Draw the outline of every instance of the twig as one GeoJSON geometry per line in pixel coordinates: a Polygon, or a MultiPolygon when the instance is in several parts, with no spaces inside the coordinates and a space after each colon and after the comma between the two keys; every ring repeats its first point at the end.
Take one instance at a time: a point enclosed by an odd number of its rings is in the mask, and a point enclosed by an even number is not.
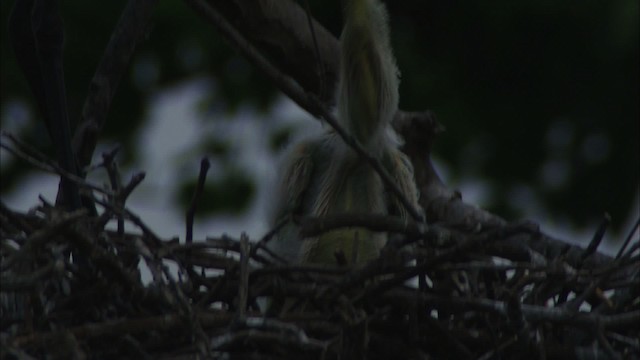
{"type": "Polygon", "coordinates": [[[590,256],[595,253],[603,238],[607,228],[611,222],[611,218],[609,214],[605,213],[602,221],[592,239],[587,248],[582,255],[580,259],[580,265],[590,256]]]}
{"type": "Polygon", "coordinates": [[[572,311],[578,311],[579,307],[588,299],[612,277],[614,273],[623,271],[621,270],[630,265],[635,265],[632,259],[628,259],[623,257],[623,258],[614,262],[601,274],[594,280],[575,298],[565,304],[566,307],[572,311]]]}
{"type": "Polygon", "coordinates": [[[270,230],[251,248],[250,258],[254,257],[259,249],[262,249],[274,258],[282,263],[288,262],[283,258],[276,254],[265,245],[291,220],[287,218],[282,219],[270,230]]]}
{"type": "Polygon", "coordinates": [[[102,271],[107,271],[113,275],[116,280],[112,281],[116,284],[121,284],[138,296],[145,293],[144,287],[135,279],[131,275],[127,270],[125,270],[121,261],[118,257],[96,245],[94,241],[86,235],[74,229],[66,229],[66,234],[68,234],[71,241],[80,249],[83,254],[86,254],[88,259],[93,259],[96,265],[102,267],[102,271]]]}
{"type": "Polygon", "coordinates": [[[533,339],[531,337],[530,327],[522,312],[522,305],[517,294],[508,294],[509,298],[506,302],[506,315],[513,330],[516,334],[517,343],[521,350],[528,352],[532,350],[533,339]]]}
{"type": "MultiPolygon", "coordinates": [[[[36,343],[48,343],[58,338],[60,333],[69,332],[75,336],[78,340],[85,339],[100,338],[111,335],[132,334],[147,332],[151,329],[160,330],[167,330],[182,326],[182,319],[181,315],[176,313],[157,316],[144,317],[139,319],[121,319],[98,323],[88,324],[76,327],[45,333],[34,333],[27,335],[17,337],[8,342],[12,345],[18,347],[24,347],[36,343]]],[[[218,312],[199,312],[198,316],[205,327],[218,327],[228,324],[232,317],[226,313],[218,312]]]]}
{"type": "MultiPolygon", "coordinates": [[[[112,151],[104,153],[102,156],[103,160],[102,165],[106,169],[111,185],[111,187],[114,193],[119,194],[122,188],[122,183],[121,178],[117,164],[114,160],[116,155],[120,148],[116,146],[112,151]]],[[[123,236],[124,232],[124,219],[122,215],[117,217],[117,229],[119,236],[123,236]]],[[[122,207],[124,206],[124,202],[118,201],[121,196],[117,196],[112,199],[115,206],[122,207]]],[[[105,220],[100,219],[105,222],[104,226],[108,220],[108,218],[103,219],[105,220]]]]}
{"type": "MultiPolygon", "coordinates": [[[[84,179],[68,172],[64,170],[59,166],[48,160],[41,161],[18,149],[15,149],[1,141],[0,143],[0,147],[8,151],[17,157],[26,161],[37,168],[46,172],[57,174],[69,180],[74,182],[80,186],[103,194],[109,196],[114,196],[111,192],[88,182],[84,179]]],[[[2,130],[1,136],[7,138],[16,144],[20,142],[12,135],[2,130]]],[[[39,155],[41,154],[33,149],[31,150],[39,155]]]]}
{"type": "Polygon", "coordinates": [[[87,209],[80,209],[72,212],[61,214],[60,218],[56,219],[43,229],[37,231],[27,238],[24,246],[10,258],[3,262],[2,266],[0,267],[3,271],[13,266],[15,262],[23,261],[27,259],[29,255],[33,256],[32,252],[42,246],[54,236],[62,231],[64,227],[68,226],[87,214],[87,209]]]}
{"type": "Polygon", "coordinates": [[[50,274],[61,270],[65,266],[60,262],[54,263],[52,262],[28,274],[10,274],[7,276],[1,276],[0,281],[3,291],[9,291],[18,292],[32,290],[38,286],[39,282],[50,274]]]}
{"type": "MultiPolygon", "coordinates": [[[[263,357],[286,352],[291,359],[304,355],[335,357],[344,349],[357,347],[359,343],[340,345],[332,340],[359,341],[357,337],[343,337],[344,327],[339,323],[360,312],[367,320],[365,332],[377,342],[355,352],[370,357],[380,346],[402,348],[407,357],[438,357],[448,353],[463,358],[501,353],[506,355],[538,349],[541,358],[555,356],[558,352],[589,351],[569,335],[558,344],[552,331],[571,332],[573,328],[602,329],[609,340],[604,343],[596,331],[583,332],[593,342],[599,342],[598,354],[618,355],[634,351],[635,325],[640,319],[640,311],[621,303],[609,310],[616,313],[603,315],[593,309],[589,312],[576,312],[561,306],[551,307],[543,298],[523,303],[524,292],[535,292],[546,284],[558,284],[577,294],[610,274],[623,286],[622,291],[630,291],[635,280],[623,278],[626,270],[636,264],[639,256],[624,256],[619,260],[595,267],[587,260],[583,270],[571,271],[561,259],[542,266],[533,259],[511,263],[494,263],[490,244],[526,235],[532,230],[521,224],[510,226],[471,233],[429,226],[424,229],[452,237],[449,242],[415,243],[417,250],[410,252],[401,247],[407,240],[396,241],[378,259],[362,267],[342,267],[323,265],[270,266],[254,268],[250,265],[257,255],[244,234],[239,240],[227,236],[189,244],[162,240],[144,230],[142,235],[127,235],[126,241],[113,232],[86,234],[72,226],[61,228],[60,236],[90,256],[99,286],[89,289],[114,297],[108,309],[119,309],[116,316],[141,316],[142,320],[115,321],[111,319],[87,320],[76,310],[76,319],[95,322],[76,327],[65,321],[64,313],[54,309],[48,321],[65,330],[9,337],[6,343],[32,355],[48,351],[63,332],[68,330],[82,348],[104,337],[119,339],[116,351],[130,355],[146,353],[151,357],[159,356],[156,344],[160,341],[172,346],[176,353],[212,352],[208,356],[234,356],[252,352],[263,357]],[[467,271],[471,273],[504,273],[513,269],[527,270],[528,277],[513,277],[518,286],[499,274],[484,284],[475,284],[471,293],[452,295],[431,284],[423,291],[408,287],[402,280],[412,271],[428,275],[431,282],[438,283],[435,272],[467,271]],[[273,322],[251,311],[253,298],[262,296],[283,297],[310,304],[273,322]],[[137,256],[143,256],[157,281],[144,289],[123,265],[119,246],[132,241],[138,242],[137,256]],[[209,270],[196,288],[169,273],[166,260],[177,261],[179,276],[184,267],[196,265],[209,270]],[[217,306],[227,310],[206,313],[218,319],[213,322],[198,309],[217,306]],[[423,265],[406,265],[409,258],[425,260],[423,265]],[[166,314],[170,317],[148,317],[148,311],[166,314]],[[187,250],[194,252],[188,263],[183,257],[187,250]],[[443,322],[447,329],[436,329],[433,322],[443,322]],[[133,346],[122,342],[123,336],[130,336],[133,346]],[[514,294],[504,302],[505,290],[514,294]],[[122,313],[123,302],[132,304],[122,313]],[[117,290],[123,285],[135,291],[117,290]],[[176,331],[186,335],[175,338],[176,331]]],[[[56,247],[40,246],[38,252],[45,262],[55,260],[56,247]]],[[[37,232],[50,226],[51,220],[25,218],[37,232]]],[[[130,222],[130,210],[116,208],[108,201],[104,212],[119,213],[130,222]]],[[[0,248],[0,256],[12,256],[17,252],[0,248]]],[[[406,226],[392,222],[391,229],[406,230],[406,226]]],[[[88,310],[104,311],[100,304],[92,304],[88,310]]],[[[80,293],[72,292],[68,297],[78,302],[80,293]]],[[[47,216],[54,208],[40,210],[47,216]]],[[[91,355],[104,351],[92,348],[91,355]]],[[[54,277],[38,281],[56,281],[54,277]]],[[[414,229],[409,234],[421,234],[414,229]]]]}
{"type": "Polygon", "coordinates": [[[611,359],[617,360],[622,359],[622,357],[616,353],[609,342],[604,335],[604,331],[600,328],[596,328],[598,343],[604,348],[605,352],[609,357],[611,359]]]}
{"type": "Polygon", "coordinates": [[[250,247],[249,240],[246,234],[242,233],[240,240],[240,264],[239,268],[240,274],[240,279],[238,299],[238,317],[241,322],[245,320],[249,288],[249,259],[250,247]]]}
{"type": "MultiPolygon", "coordinates": [[[[375,293],[380,293],[403,283],[412,278],[421,274],[437,265],[449,260],[456,255],[469,250],[483,246],[487,246],[490,243],[499,241],[517,233],[530,231],[527,227],[517,223],[516,225],[490,230],[484,233],[473,236],[467,238],[451,248],[440,253],[425,259],[423,263],[414,267],[408,267],[403,271],[396,274],[391,278],[370,286],[369,291],[375,293]]],[[[345,279],[343,286],[352,286],[354,282],[360,281],[375,274],[370,273],[370,269],[375,268],[374,261],[362,269],[360,274],[345,279]]]]}
{"type": "Polygon", "coordinates": [[[293,219],[301,225],[301,237],[309,237],[316,236],[325,232],[341,228],[350,227],[362,227],[373,231],[399,233],[403,234],[410,238],[415,239],[423,238],[428,239],[432,239],[443,236],[448,236],[450,232],[436,225],[429,225],[406,220],[396,217],[387,215],[367,214],[340,214],[342,215],[323,217],[296,217],[293,219]]]}
{"type": "Polygon", "coordinates": [[[110,162],[114,162],[115,158],[122,148],[122,147],[119,143],[111,149],[112,150],[107,151],[102,154],[102,159],[103,159],[100,163],[92,165],[85,167],[85,173],[90,173],[101,167],[106,167],[110,162]]]}
{"type": "MultiPolygon", "coordinates": [[[[580,326],[593,326],[600,325],[604,329],[624,328],[635,325],[640,320],[640,310],[636,310],[614,315],[602,315],[587,313],[574,313],[565,309],[525,304],[521,304],[521,308],[524,318],[530,322],[536,322],[545,321],[567,325],[580,326]]],[[[463,311],[475,310],[497,314],[507,316],[507,306],[505,302],[486,299],[473,299],[426,294],[419,294],[425,304],[432,307],[463,311]]],[[[380,297],[404,306],[416,306],[416,297],[414,293],[405,289],[392,289],[380,297]]]]}
{"type": "Polygon", "coordinates": [[[630,242],[633,237],[633,236],[640,228],[640,217],[636,222],[631,228],[628,235],[625,240],[622,246],[618,252],[615,258],[617,259],[621,257],[623,254],[626,248],[630,242]]]}
{"type": "Polygon", "coordinates": [[[619,334],[612,332],[607,332],[605,335],[611,339],[624,344],[627,346],[629,346],[637,352],[640,352],[640,339],[635,339],[623,336],[619,334]]]}
{"type": "Polygon", "coordinates": [[[518,338],[514,336],[509,338],[506,341],[499,345],[496,349],[489,351],[478,358],[477,360],[487,360],[495,358],[500,358],[499,353],[516,342],[518,338]]]}
{"type": "Polygon", "coordinates": [[[143,231],[144,235],[148,237],[157,245],[162,243],[159,236],[156,235],[154,231],[149,228],[145,223],[141,221],[140,217],[135,214],[129,210],[125,208],[120,209],[115,207],[109,203],[96,198],[93,198],[95,202],[103,206],[109,210],[119,215],[121,214],[125,216],[130,220],[143,231]]]}
{"type": "Polygon", "coordinates": [[[206,179],[207,173],[210,167],[210,163],[207,157],[203,157],[200,164],[200,168],[198,180],[194,194],[192,199],[191,204],[187,212],[186,219],[186,243],[189,244],[193,241],[193,228],[194,218],[197,208],[198,203],[202,195],[206,179]]]}
{"type": "Polygon", "coordinates": [[[144,180],[146,176],[146,172],[138,172],[132,176],[130,180],[122,189],[118,196],[120,200],[123,204],[135,188],[144,180]]]}
{"type": "Polygon", "coordinates": [[[227,332],[222,335],[213,338],[210,343],[212,349],[220,351],[230,349],[236,346],[248,343],[271,345],[279,344],[291,350],[312,351],[322,351],[326,349],[327,343],[307,337],[303,330],[296,327],[290,324],[283,323],[272,319],[259,318],[257,319],[247,319],[246,323],[237,325],[238,330],[227,332]]]}

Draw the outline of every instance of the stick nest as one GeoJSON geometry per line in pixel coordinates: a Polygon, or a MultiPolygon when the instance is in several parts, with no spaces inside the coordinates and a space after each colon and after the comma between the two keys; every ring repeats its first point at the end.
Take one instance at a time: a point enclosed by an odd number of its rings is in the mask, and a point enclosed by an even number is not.
{"type": "MultiPolygon", "coordinates": [[[[352,359],[406,359],[575,358],[638,358],[639,343],[638,256],[628,252],[616,259],[592,261],[590,255],[571,265],[568,253],[550,258],[516,247],[519,238],[541,236],[529,223],[477,231],[463,231],[437,226],[405,226],[404,233],[393,227],[395,219],[386,219],[391,230],[398,231],[378,259],[360,267],[320,265],[288,265],[273,257],[264,247],[275,231],[254,243],[244,236],[239,239],[224,237],[184,244],[177,239],[163,240],[130,212],[107,204],[101,216],[88,216],[84,210],[66,212],[46,204],[24,215],[2,206],[2,282],[1,303],[3,356],[22,358],[146,358],[169,359],[206,358],[253,359],[285,358],[352,359]],[[106,222],[113,219],[131,222],[141,229],[137,234],[105,230],[106,222]],[[287,303],[276,312],[265,303],[287,303]]],[[[297,219],[305,231],[324,231],[323,226],[341,226],[314,219],[297,219]]],[[[340,220],[363,225],[367,217],[340,220]]]]}
{"type": "Polygon", "coordinates": [[[0,202],[1,358],[96,359],[132,358],[153,359],[552,359],[640,359],[640,241],[630,241],[637,232],[637,223],[615,258],[596,252],[608,221],[603,222],[586,250],[551,239],[529,223],[471,227],[407,222],[392,217],[356,215],[327,218],[292,218],[306,237],[341,227],[356,226],[389,233],[389,241],[377,259],[358,267],[347,266],[343,254],[336,253],[336,265],[310,265],[288,264],[269,251],[267,244],[287,222],[282,222],[260,239],[223,237],[192,240],[193,217],[208,163],[203,159],[199,187],[187,215],[185,240],[162,238],[124,205],[127,197],[144,178],[143,174],[134,175],[128,184],[122,184],[113,159],[117,150],[104,155],[102,164],[112,182],[109,190],[69,176],[24,147],[2,147],[41,168],[74,180],[101,211],[91,214],[85,209],[70,212],[46,202],[27,213],[15,212],[0,202]]]}

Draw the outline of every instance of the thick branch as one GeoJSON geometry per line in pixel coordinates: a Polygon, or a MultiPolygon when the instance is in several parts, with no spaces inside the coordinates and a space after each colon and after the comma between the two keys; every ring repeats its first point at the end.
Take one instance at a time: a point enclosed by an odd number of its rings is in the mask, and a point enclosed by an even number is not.
{"type": "Polygon", "coordinates": [[[97,143],[98,136],[106,122],[110,106],[121,79],[127,69],[136,47],[143,39],[146,34],[147,28],[152,12],[157,0],[133,0],[128,2],[116,26],[102,58],[91,81],[82,112],[82,119],[74,135],[74,146],[81,168],[89,165],[97,143]]]}

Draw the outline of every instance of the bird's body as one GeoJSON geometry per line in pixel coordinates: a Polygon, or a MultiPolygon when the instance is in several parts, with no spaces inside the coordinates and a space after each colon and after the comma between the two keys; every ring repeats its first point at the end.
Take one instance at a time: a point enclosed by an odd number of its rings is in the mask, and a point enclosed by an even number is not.
{"type": "MultiPolygon", "coordinates": [[[[396,182],[404,196],[417,207],[417,192],[413,177],[413,171],[409,161],[398,149],[398,142],[390,124],[398,105],[398,72],[389,42],[386,10],[378,0],[348,0],[345,7],[345,25],[341,39],[340,79],[337,90],[337,109],[338,121],[345,131],[362,145],[370,155],[376,158],[396,182]]],[[[330,131],[320,137],[298,144],[291,153],[286,164],[278,200],[276,215],[277,220],[292,214],[316,217],[338,216],[344,214],[368,214],[408,216],[400,202],[388,192],[375,170],[355,153],[335,132],[330,131]]],[[[305,263],[336,263],[336,253],[341,253],[348,263],[361,263],[376,257],[386,241],[386,234],[373,232],[363,228],[350,228],[334,230],[312,238],[301,239],[296,224],[290,224],[281,231],[273,246],[274,250],[291,261],[305,263]]]]}

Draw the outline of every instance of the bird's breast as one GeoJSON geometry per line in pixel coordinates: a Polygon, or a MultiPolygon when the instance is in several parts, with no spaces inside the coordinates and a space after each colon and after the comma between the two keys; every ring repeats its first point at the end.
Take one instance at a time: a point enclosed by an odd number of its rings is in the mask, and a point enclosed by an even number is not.
{"type": "MultiPolygon", "coordinates": [[[[378,174],[370,166],[359,159],[353,161],[335,162],[330,163],[317,183],[317,195],[311,213],[315,217],[329,217],[344,214],[384,214],[386,210],[384,188],[378,174]]],[[[386,234],[376,233],[364,228],[353,227],[334,230],[310,239],[306,239],[303,248],[303,257],[306,263],[332,263],[336,261],[338,253],[342,254],[348,263],[360,263],[370,260],[378,255],[379,251],[386,242],[386,234]]]]}

